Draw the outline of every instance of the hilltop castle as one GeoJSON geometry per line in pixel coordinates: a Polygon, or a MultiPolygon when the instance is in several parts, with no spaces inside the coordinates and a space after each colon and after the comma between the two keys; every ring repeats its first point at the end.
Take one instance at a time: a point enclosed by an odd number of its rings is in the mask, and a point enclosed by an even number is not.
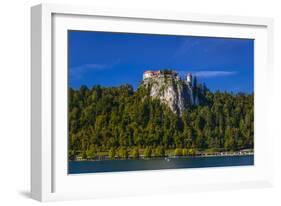
{"type": "MultiPolygon", "coordinates": [[[[175,78],[176,80],[180,80],[179,74],[175,71],[169,70],[158,70],[156,71],[148,70],[143,73],[143,79],[144,81],[150,79],[158,78],[169,77],[175,78]]],[[[187,73],[186,76],[186,80],[185,78],[186,83],[190,86],[192,85],[192,75],[191,73],[187,73]]]]}
{"type": "Polygon", "coordinates": [[[167,105],[174,113],[181,115],[185,109],[192,105],[197,104],[197,99],[198,99],[196,95],[194,95],[192,84],[192,74],[190,73],[186,74],[184,79],[181,79],[179,75],[176,71],[170,70],[164,70],[152,71],[150,70],[143,73],[143,81],[141,85],[149,89],[150,98],[151,97],[154,99],[159,99],[163,103],[167,105]]]}

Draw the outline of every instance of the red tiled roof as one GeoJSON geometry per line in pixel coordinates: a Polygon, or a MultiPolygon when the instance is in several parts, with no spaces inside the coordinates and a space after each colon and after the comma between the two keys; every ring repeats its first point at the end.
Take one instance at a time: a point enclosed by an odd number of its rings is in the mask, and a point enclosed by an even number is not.
{"type": "Polygon", "coordinates": [[[150,73],[155,74],[159,74],[160,72],[160,70],[156,71],[155,71],[148,70],[144,72],[145,74],[150,73]]]}

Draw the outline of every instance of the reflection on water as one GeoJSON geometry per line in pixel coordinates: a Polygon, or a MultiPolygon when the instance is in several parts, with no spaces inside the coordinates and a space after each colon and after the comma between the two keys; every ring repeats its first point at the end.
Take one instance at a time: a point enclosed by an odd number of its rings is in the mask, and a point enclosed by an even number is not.
{"type": "Polygon", "coordinates": [[[254,155],[248,155],[246,156],[231,156],[209,157],[200,157],[178,158],[173,158],[169,159],[165,158],[153,159],[143,160],[145,159],[135,160],[112,160],[90,161],[70,161],[68,166],[69,168],[69,174],[89,173],[106,172],[130,171],[147,170],[171,169],[184,168],[193,168],[214,167],[233,166],[254,165],[254,155]]]}

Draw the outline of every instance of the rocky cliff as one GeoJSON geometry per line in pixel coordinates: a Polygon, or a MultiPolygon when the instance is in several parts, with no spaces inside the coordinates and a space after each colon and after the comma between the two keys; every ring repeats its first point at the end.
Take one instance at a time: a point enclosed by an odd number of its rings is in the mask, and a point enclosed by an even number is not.
{"type": "Polygon", "coordinates": [[[186,82],[185,80],[182,80],[178,77],[173,76],[169,75],[162,75],[154,78],[150,78],[143,80],[142,85],[146,87],[149,91],[151,97],[159,99],[162,103],[166,104],[174,113],[181,115],[185,109],[189,106],[193,104],[193,93],[191,85],[186,82]]]}

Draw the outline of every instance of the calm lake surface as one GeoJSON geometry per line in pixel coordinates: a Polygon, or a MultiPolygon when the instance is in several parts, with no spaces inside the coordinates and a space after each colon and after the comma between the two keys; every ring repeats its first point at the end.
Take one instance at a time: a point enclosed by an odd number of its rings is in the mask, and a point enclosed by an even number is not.
{"type": "Polygon", "coordinates": [[[177,158],[171,158],[168,160],[163,158],[155,159],[151,159],[143,160],[145,159],[131,160],[112,160],[90,161],[70,161],[68,166],[69,174],[89,173],[106,172],[134,171],[145,170],[173,169],[182,168],[195,168],[214,167],[235,166],[254,165],[254,155],[247,155],[245,156],[227,156],[205,157],[199,157],[177,158]]]}

